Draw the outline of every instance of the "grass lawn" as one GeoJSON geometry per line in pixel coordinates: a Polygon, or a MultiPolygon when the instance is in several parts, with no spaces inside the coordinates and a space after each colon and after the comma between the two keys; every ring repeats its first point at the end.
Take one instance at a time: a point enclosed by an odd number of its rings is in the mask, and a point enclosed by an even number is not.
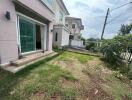
{"type": "Polygon", "coordinates": [[[120,78],[116,76],[119,74],[117,71],[113,71],[107,68],[107,65],[97,57],[73,53],[65,51],[66,52],[61,52],[58,56],[44,60],[32,65],[20,72],[16,74],[11,74],[2,70],[0,70],[0,100],[132,100],[132,82],[125,77],[123,76],[120,78]]]}

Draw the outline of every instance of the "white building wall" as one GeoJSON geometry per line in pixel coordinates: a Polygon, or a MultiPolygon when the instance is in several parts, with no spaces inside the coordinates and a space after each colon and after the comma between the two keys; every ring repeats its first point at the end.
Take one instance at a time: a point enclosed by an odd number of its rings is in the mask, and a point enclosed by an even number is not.
{"type": "Polygon", "coordinates": [[[80,31],[80,26],[74,21],[73,21],[70,27],[71,27],[71,32],[74,34],[80,34],[81,30],[80,31]],[[72,28],[72,25],[75,24],[75,29],[72,28]]]}
{"type": "Polygon", "coordinates": [[[67,14],[66,13],[64,10],[64,7],[63,9],[61,4],[60,6],[60,0],[55,0],[55,10],[54,8],[55,16],[54,30],[53,35],[53,46],[56,47],[56,46],[61,47],[69,45],[69,36],[70,32],[65,26],[65,18],[67,14]],[[56,32],[57,34],[58,32],[58,38],[56,42],[55,40],[56,32]],[[62,21],[60,19],[60,12],[61,12],[63,16],[62,21]]]}
{"type": "Polygon", "coordinates": [[[81,32],[80,27],[76,20],[70,19],[67,20],[67,18],[65,23],[69,26],[68,27],[73,35],[76,34],[80,34],[81,32]],[[75,29],[72,28],[72,25],[75,24],[75,29]]]}
{"type": "Polygon", "coordinates": [[[60,28],[54,28],[53,37],[53,46],[55,47],[58,46],[56,47],[61,47],[62,37],[62,29],[60,28]],[[57,41],[55,41],[56,33],[58,34],[57,41]]]}
{"type": "Polygon", "coordinates": [[[53,41],[52,43],[53,37],[53,32],[50,31],[53,29],[53,23],[51,21],[49,25],[49,29],[48,36],[49,34],[48,38],[48,42],[47,40],[48,44],[47,42],[48,48],[47,47],[48,51],[52,51],[52,47],[53,43],[52,45],[53,41]]]}
{"type": "Polygon", "coordinates": [[[69,44],[69,34],[70,36],[69,32],[64,29],[65,30],[61,30],[63,31],[62,34],[62,42],[61,46],[68,46],[69,44]]]}
{"type": "Polygon", "coordinates": [[[5,64],[9,63],[9,61],[17,60],[18,58],[18,52],[17,37],[16,24],[16,20],[17,18],[15,8],[12,2],[10,1],[12,0],[0,0],[0,64],[5,64]],[[8,21],[5,17],[6,11],[9,11],[10,13],[11,19],[9,20],[8,21]]]}
{"type": "Polygon", "coordinates": [[[71,42],[71,46],[83,47],[83,41],[79,41],[73,40],[71,42]]]}
{"type": "Polygon", "coordinates": [[[55,24],[61,24],[65,25],[65,17],[66,17],[65,13],[62,9],[58,3],[58,2],[59,1],[55,0],[55,12],[54,10],[55,16],[55,24]],[[63,20],[61,22],[60,19],[60,11],[63,15],[63,20]]]}

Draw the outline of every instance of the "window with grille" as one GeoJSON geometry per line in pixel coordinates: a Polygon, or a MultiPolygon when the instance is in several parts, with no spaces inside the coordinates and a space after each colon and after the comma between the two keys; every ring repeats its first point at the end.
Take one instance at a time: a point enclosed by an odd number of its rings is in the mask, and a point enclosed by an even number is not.
{"type": "Polygon", "coordinates": [[[21,51],[22,53],[27,52],[34,51],[35,49],[35,29],[34,24],[33,24],[30,22],[23,19],[19,19],[19,23],[20,33],[20,37],[21,51]]]}

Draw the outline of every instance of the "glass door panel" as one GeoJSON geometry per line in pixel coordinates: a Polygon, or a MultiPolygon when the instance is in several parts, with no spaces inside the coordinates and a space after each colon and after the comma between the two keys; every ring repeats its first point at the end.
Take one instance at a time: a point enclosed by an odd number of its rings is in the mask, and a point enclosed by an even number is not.
{"type": "Polygon", "coordinates": [[[33,51],[35,50],[35,29],[34,24],[30,22],[23,19],[21,19],[19,20],[20,34],[20,39],[21,49],[21,53],[23,53],[33,51]]]}

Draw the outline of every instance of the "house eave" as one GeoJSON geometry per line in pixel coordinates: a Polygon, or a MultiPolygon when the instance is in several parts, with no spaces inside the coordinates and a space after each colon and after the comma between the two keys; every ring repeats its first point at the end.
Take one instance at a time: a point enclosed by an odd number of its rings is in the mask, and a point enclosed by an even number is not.
{"type": "Polygon", "coordinates": [[[58,4],[59,4],[60,4],[65,11],[66,15],[70,15],[70,14],[65,5],[63,1],[64,0],[58,0],[60,1],[57,0],[58,4]],[[59,2],[60,2],[61,3],[59,3],[59,2]]]}
{"type": "Polygon", "coordinates": [[[51,11],[54,15],[55,14],[53,10],[46,5],[42,0],[39,1],[44,5],[44,6],[50,10],[50,13],[51,11]]]}

